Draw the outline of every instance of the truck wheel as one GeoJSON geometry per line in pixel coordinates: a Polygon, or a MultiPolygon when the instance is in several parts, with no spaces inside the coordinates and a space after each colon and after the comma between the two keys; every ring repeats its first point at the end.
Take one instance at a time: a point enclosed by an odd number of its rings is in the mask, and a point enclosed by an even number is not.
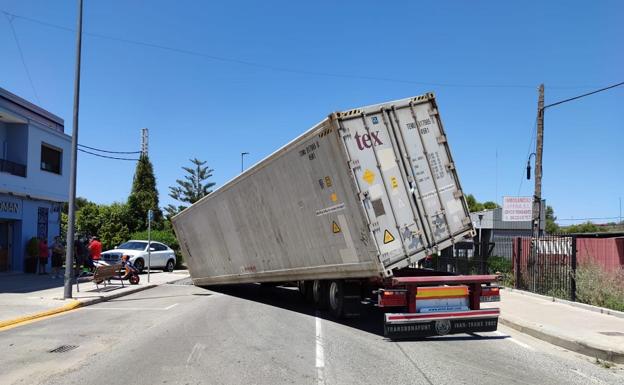
{"type": "Polygon", "coordinates": [[[318,280],[314,280],[312,287],[312,295],[314,304],[316,305],[318,309],[323,310],[328,307],[328,286],[326,281],[318,280]]]}
{"type": "Polygon", "coordinates": [[[329,309],[334,317],[339,318],[343,318],[344,292],[344,283],[340,280],[332,280],[329,285],[328,296],[329,309]]]}
{"type": "Polygon", "coordinates": [[[333,316],[337,318],[350,318],[359,316],[360,312],[361,291],[360,282],[356,281],[332,280],[329,285],[328,292],[327,291],[329,308],[333,316]]]}
{"type": "Polygon", "coordinates": [[[314,302],[313,295],[313,282],[311,281],[298,281],[298,289],[305,301],[310,303],[314,302]]]}

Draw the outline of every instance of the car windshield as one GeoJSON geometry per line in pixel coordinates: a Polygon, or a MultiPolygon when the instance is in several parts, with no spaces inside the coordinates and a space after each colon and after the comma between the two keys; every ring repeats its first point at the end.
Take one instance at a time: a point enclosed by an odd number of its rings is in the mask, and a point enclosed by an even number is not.
{"type": "Polygon", "coordinates": [[[119,249],[138,250],[145,250],[146,246],[147,246],[147,242],[143,242],[131,241],[130,242],[126,242],[118,246],[119,249]]]}

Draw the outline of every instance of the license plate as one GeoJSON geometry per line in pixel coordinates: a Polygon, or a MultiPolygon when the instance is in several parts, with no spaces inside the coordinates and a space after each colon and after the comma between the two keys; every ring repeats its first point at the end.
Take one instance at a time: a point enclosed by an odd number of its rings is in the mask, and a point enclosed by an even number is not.
{"type": "Polygon", "coordinates": [[[500,302],[500,296],[498,295],[496,296],[481,296],[480,298],[480,302],[500,302]]]}

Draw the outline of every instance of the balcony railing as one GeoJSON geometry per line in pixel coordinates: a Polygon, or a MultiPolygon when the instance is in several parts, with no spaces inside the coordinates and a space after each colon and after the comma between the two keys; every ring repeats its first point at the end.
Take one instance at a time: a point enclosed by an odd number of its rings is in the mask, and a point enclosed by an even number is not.
{"type": "Polygon", "coordinates": [[[0,172],[5,172],[14,175],[22,177],[26,177],[26,165],[21,164],[10,161],[4,159],[0,159],[0,172]]]}

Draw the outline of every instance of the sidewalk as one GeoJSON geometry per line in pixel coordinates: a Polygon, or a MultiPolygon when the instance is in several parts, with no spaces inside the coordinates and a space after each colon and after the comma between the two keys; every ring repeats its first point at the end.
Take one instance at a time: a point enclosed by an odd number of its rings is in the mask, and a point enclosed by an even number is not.
{"type": "Polygon", "coordinates": [[[579,353],[620,364],[624,363],[624,319],[613,315],[603,314],[563,303],[554,302],[547,297],[543,297],[517,291],[501,290],[501,302],[484,304],[484,307],[497,307],[501,308],[500,323],[553,344],[579,353]]]}
{"type": "Polygon", "coordinates": [[[133,293],[160,285],[180,280],[189,277],[188,270],[178,270],[171,273],[167,273],[159,271],[150,273],[150,282],[148,283],[146,273],[140,275],[140,283],[136,285],[130,285],[126,282],[124,287],[117,285],[118,281],[106,287],[100,284],[100,291],[98,291],[95,284],[90,282],[80,284],[80,293],[76,288],[76,284],[72,285],[72,299],[64,300],[63,296],[64,292],[63,279],[53,279],[48,275],[22,274],[0,275],[0,328],[22,322],[31,319],[45,316],[65,311],[133,293]]]}

